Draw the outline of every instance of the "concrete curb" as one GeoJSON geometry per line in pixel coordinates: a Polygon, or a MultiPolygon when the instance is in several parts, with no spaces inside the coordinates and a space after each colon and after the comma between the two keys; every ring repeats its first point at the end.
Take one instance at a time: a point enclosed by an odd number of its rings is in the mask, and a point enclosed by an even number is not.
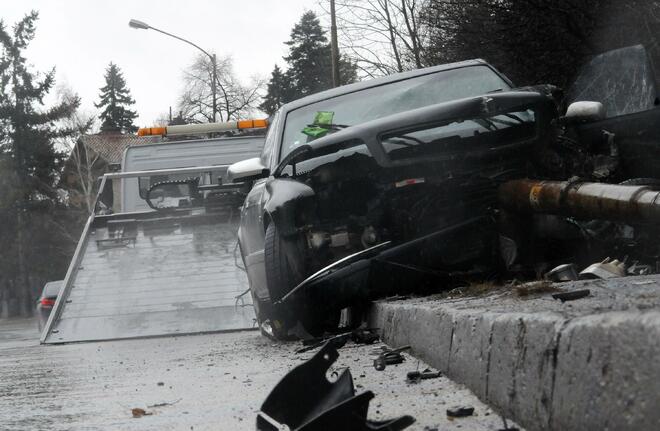
{"type": "Polygon", "coordinates": [[[376,302],[371,311],[371,326],[381,328],[383,340],[392,346],[411,344],[413,354],[443,372],[452,379],[467,386],[482,400],[529,430],[660,430],[660,308],[645,309],[630,307],[626,310],[601,310],[585,309],[582,316],[573,309],[568,314],[556,309],[559,305],[541,301],[537,304],[526,302],[523,311],[515,311],[516,306],[493,310],[479,302],[468,299],[456,300],[417,300],[376,302]]]}

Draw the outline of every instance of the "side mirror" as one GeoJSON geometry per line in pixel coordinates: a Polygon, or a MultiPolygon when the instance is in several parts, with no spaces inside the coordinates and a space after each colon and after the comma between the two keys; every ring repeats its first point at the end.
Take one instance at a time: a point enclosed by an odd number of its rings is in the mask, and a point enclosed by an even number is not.
{"type": "Polygon", "coordinates": [[[569,105],[564,118],[567,123],[576,124],[602,120],[605,119],[605,109],[602,103],[591,101],[578,101],[580,102],[575,102],[569,105]]]}
{"type": "Polygon", "coordinates": [[[269,169],[263,165],[259,157],[253,158],[237,162],[228,167],[226,179],[228,183],[232,183],[249,181],[267,177],[270,175],[269,169]]]}

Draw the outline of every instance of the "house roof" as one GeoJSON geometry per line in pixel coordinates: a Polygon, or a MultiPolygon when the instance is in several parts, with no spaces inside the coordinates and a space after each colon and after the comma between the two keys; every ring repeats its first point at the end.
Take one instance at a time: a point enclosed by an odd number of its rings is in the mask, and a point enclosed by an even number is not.
{"type": "Polygon", "coordinates": [[[83,135],[81,138],[83,145],[97,154],[109,164],[114,164],[121,163],[124,150],[130,146],[154,143],[163,141],[161,136],[149,136],[139,137],[136,135],[126,134],[122,134],[118,132],[101,132],[101,133],[89,135],[83,135]]]}

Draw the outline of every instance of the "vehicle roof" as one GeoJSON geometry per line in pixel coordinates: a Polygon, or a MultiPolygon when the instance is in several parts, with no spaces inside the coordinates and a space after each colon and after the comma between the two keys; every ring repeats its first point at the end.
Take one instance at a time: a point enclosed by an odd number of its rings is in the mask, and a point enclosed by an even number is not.
{"type": "Polygon", "coordinates": [[[480,65],[485,65],[489,67],[509,82],[509,80],[504,77],[485,61],[481,59],[474,59],[458,62],[445,64],[403,72],[368,80],[358,82],[319,92],[288,103],[282,106],[282,111],[287,112],[319,101],[328,99],[345,94],[402,80],[447,70],[480,65]]]}
{"type": "Polygon", "coordinates": [[[64,280],[56,280],[58,281],[53,281],[47,282],[44,286],[42,294],[43,297],[55,297],[58,295],[64,280]]]}

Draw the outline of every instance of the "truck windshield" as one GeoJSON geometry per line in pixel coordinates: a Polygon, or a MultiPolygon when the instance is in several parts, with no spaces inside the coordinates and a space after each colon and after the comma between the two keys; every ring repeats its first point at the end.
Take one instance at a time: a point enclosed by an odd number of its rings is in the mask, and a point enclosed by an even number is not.
{"type": "Polygon", "coordinates": [[[288,113],[286,119],[282,144],[280,152],[280,160],[297,147],[315,140],[315,136],[309,133],[309,126],[314,123],[320,112],[330,113],[332,125],[326,126],[330,130],[357,124],[405,111],[453,100],[476,96],[491,92],[510,89],[509,85],[488,66],[468,66],[415,77],[370,88],[324,100],[299,108],[288,113]]]}

